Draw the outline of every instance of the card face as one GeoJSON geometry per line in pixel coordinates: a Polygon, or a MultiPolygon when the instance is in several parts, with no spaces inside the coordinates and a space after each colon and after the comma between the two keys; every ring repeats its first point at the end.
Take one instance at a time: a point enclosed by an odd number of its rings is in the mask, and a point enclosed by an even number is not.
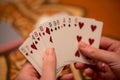
{"type": "MultiPolygon", "coordinates": [[[[46,48],[42,50],[43,51],[47,48],[49,47],[49,48],[53,48],[55,46],[53,45],[52,36],[51,36],[50,27],[52,24],[50,24],[49,22],[46,22],[46,23],[40,25],[39,27],[37,27],[37,29],[33,31],[31,35],[33,38],[32,38],[36,44],[37,43],[36,46],[38,46],[38,49],[41,50],[41,49],[39,49],[39,48],[41,48],[42,44],[46,48]],[[41,39],[38,41],[38,39],[41,39]],[[41,40],[41,43],[39,42],[41,40]],[[38,36],[40,36],[40,38],[38,36]],[[37,32],[37,33],[36,33],[37,32]],[[36,41],[37,41],[37,42],[36,41]],[[44,44],[44,45],[43,44],[44,44]]],[[[57,66],[57,71],[56,71],[57,75],[62,71],[63,67],[57,66]]],[[[37,62],[39,61],[38,58],[36,58],[37,62]]],[[[42,64],[39,64],[39,65],[42,65],[42,64]]],[[[39,52],[40,52],[40,51],[39,52]]],[[[43,52],[42,52],[43,53],[43,52]]],[[[39,55],[40,56],[40,55],[39,55]]],[[[37,56],[38,57],[38,56],[37,56]]]]}
{"type": "Polygon", "coordinates": [[[50,24],[46,23],[44,25],[43,23],[40,27],[40,29],[42,33],[41,35],[43,39],[44,43],[46,47],[47,48],[51,48],[49,47],[53,48],[54,47],[53,44],[52,36],[51,35],[49,25],[50,24]]]}
{"type": "Polygon", "coordinates": [[[71,54],[68,54],[73,56],[69,57],[67,61],[65,61],[71,63],[72,61],[72,63],[76,62],[80,62],[84,63],[89,64],[89,63],[85,58],[80,52],[78,49],[78,45],[77,47],[79,41],[80,42],[82,40],[82,36],[85,36],[81,33],[80,28],[78,25],[80,24],[77,23],[77,19],[75,17],[71,16],[70,16],[67,18],[66,19],[68,23],[67,22],[68,27],[67,25],[66,30],[68,30],[68,35],[71,35],[67,37],[67,34],[66,36],[68,40],[65,42],[68,44],[69,44],[68,50],[69,49],[70,49],[69,52],[66,52],[71,54]],[[67,43],[67,41],[72,41],[68,43],[67,43]]]}
{"type": "Polygon", "coordinates": [[[77,34],[81,34],[85,37],[81,37],[84,38],[82,40],[88,44],[97,48],[100,47],[97,45],[101,42],[99,42],[100,40],[101,32],[103,23],[101,22],[97,22],[99,21],[92,20],[85,18],[78,18],[78,23],[77,21],[78,25],[77,27],[79,27],[78,31],[79,29],[79,33],[77,34]]]}
{"type": "Polygon", "coordinates": [[[41,33],[38,27],[37,29],[36,29],[32,32],[30,36],[32,39],[32,40],[36,46],[38,50],[42,51],[46,50],[45,49],[44,41],[42,37],[44,37],[42,35],[42,31],[41,33]]]}
{"type": "MultiPolygon", "coordinates": [[[[75,17],[75,22],[77,25],[76,24],[77,28],[78,32],[77,31],[78,35],[77,37],[78,41],[80,40],[96,48],[99,48],[100,39],[101,37],[101,32],[103,24],[102,22],[97,21],[93,19],[91,19],[85,18],[75,17]]],[[[87,57],[87,61],[88,61],[93,64],[94,62],[94,61],[88,58],[87,57]]]]}
{"type": "Polygon", "coordinates": [[[57,76],[58,76],[60,72],[61,72],[65,65],[66,65],[77,62],[81,62],[87,64],[92,64],[94,61],[91,60],[82,55],[78,48],[78,44],[81,40],[82,41],[96,48],[99,48],[99,46],[101,35],[103,23],[94,19],[80,17],[74,16],[70,16],[66,15],[68,16],[60,16],[56,17],[56,16],[45,22],[41,24],[37,24],[37,27],[31,32],[29,37],[23,44],[19,49],[23,54],[32,64],[40,74],[42,74],[43,52],[46,48],[54,48],[56,53],[57,65],[56,72],[57,76]]]}
{"type": "Polygon", "coordinates": [[[39,31],[37,30],[39,29],[35,29],[30,35],[30,37],[32,41],[36,47],[36,52],[34,49],[34,53],[36,53],[31,56],[34,58],[35,58],[35,60],[38,64],[38,66],[39,64],[41,68],[42,66],[42,64],[43,52],[45,48],[44,43],[43,45],[43,40],[42,39],[39,31]]]}
{"type": "MultiPolygon", "coordinates": [[[[54,42],[53,39],[53,35],[52,37],[51,33],[53,30],[51,27],[58,25],[60,24],[60,23],[59,19],[55,18],[55,19],[51,19],[51,21],[49,21],[41,25],[40,27],[43,28],[43,31],[40,32],[43,32],[42,37],[43,35],[42,39],[43,37],[44,41],[46,48],[55,48],[54,42]],[[56,20],[57,22],[54,21],[56,20]]],[[[56,70],[57,75],[61,72],[64,67],[65,66],[61,67],[59,64],[58,66],[59,62],[58,64],[59,59],[58,56],[60,55],[56,54],[57,60],[57,66],[56,64],[57,68],[57,72],[56,70]]],[[[57,27],[60,29],[60,26],[57,27]]],[[[55,27],[53,28],[56,29],[55,27]]]]}
{"type": "MultiPolygon", "coordinates": [[[[60,41],[60,43],[59,41],[60,45],[62,41],[59,40],[61,40],[60,37],[60,35],[58,35],[61,30],[64,30],[65,26],[65,24],[64,22],[62,26],[61,23],[62,25],[62,19],[58,19],[54,20],[48,23],[50,24],[50,29],[53,42],[56,53],[57,57],[56,55],[57,59],[57,63],[60,64],[61,58],[60,58],[62,54],[58,53],[56,50],[56,45],[57,47],[56,43],[56,39],[60,41]],[[59,38],[57,38],[58,36],[59,38]]],[[[58,66],[60,66],[59,64],[58,66]]],[[[64,19],[64,18],[63,17],[63,19],[64,19]]]]}
{"type": "MultiPolygon", "coordinates": [[[[53,38],[51,34],[53,30],[60,29],[61,28],[61,26],[59,26],[60,25],[60,20],[58,18],[52,19],[51,20],[41,25],[41,24],[39,28],[40,28],[40,30],[41,30],[42,34],[41,34],[44,41],[44,43],[46,47],[46,49],[48,47],[54,48],[55,46],[54,46],[54,41],[53,41],[53,38]],[[58,25],[58,26],[57,25],[58,25]],[[57,27],[56,26],[57,26],[57,27]]],[[[56,57],[59,56],[56,54],[57,56],[56,57]]],[[[58,67],[58,64],[57,67],[58,67]]],[[[57,58],[57,59],[59,59],[57,58]]]]}
{"type": "Polygon", "coordinates": [[[33,55],[34,54],[35,54],[34,50],[36,49],[36,45],[35,47],[34,42],[33,44],[30,38],[29,38],[26,40],[25,41],[19,48],[19,49],[22,53],[27,59],[35,68],[41,75],[41,69],[43,68],[39,66],[41,65],[37,65],[39,64],[34,60],[36,59],[32,57],[33,55]]]}

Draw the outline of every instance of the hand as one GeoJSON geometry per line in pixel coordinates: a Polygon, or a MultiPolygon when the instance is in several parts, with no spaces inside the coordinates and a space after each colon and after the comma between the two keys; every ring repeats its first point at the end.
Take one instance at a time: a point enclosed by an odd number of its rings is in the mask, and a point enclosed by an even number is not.
{"type": "Polygon", "coordinates": [[[19,74],[20,75],[18,75],[16,80],[40,80],[38,79],[43,80],[56,80],[56,58],[55,53],[53,49],[48,49],[44,52],[43,65],[42,73],[41,78],[39,75],[32,65],[28,62],[25,63],[19,74]]]}
{"type": "MultiPolygon", "coordinates": [[[[27,61],[23,66],[23,67],[17,77],[16,80],[40,80],[38,79],[43,80],[56,80],[56,58],[55,54],[54,49],[47,49],[44,53],[43,64],[42,75],[40,76],[37,72],[32,65],[33,64],[31,64],[27,61]]],[[[67,75],[63,75],[61,78],[60,76],[58,80],[73,80],[73,74],[65,74],[67,75]]]]}
{"type": "Polygon", "coordinates": [[[81,63],[76,63],[75,66],[77,69],[85,69],[85,71],[86,75],[92,77],[90,78],[97,80],[95,79],[100,80],[116,80],[120,79],[120,41],[113,40],[109,38],[105,37],[102,37],[100,44],[100,48],[102,49],[97,49],[86,44],[82,42],[80,42],[78,46],[79,46],[79,48],[83,55],[85,55],[85,56],[93,59],[98,61],[96,67],[97,69],[96,70],[89,66],[81,63]],[[103,64],[104,63],[106,64],[103,64]]]}

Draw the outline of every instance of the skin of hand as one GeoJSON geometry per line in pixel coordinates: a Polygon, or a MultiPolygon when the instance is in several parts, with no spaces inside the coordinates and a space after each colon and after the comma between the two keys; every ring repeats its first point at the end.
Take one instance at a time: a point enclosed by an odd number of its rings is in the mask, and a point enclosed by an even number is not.
{"type": "Polygon", "coordinates": [[[56,57],[53,47],[52,49],[50,48],[51,49],[46,49],[44,53],[43,62],[42,74],[41,77],[39,75],[32,65],[28,62],[25,63],[17,77],[16,80],[56,80],[56,57]]]}
{"type": "MultiPolygon", "coordinates": [[[[32,65],[33,64],[31,64],[27,61],[23,66],[21,70],[16,79],[17,80],[56,80],[56,57],[55,52],[53,48],[49,48],[45,50],[43,60],[43,64],[42,75],[40,76],[37,71],[36,71],[32,65]]],[[[66,74],[62,76],[57,79],[58,80],[73,80],[73,74],[66,74]]]]}
{"type": "Polygon", "coordinates": [[[120,41],[114,40],[106,37],[102,37],[101,40],[100,45],[100,49],[95,49],[97,48],[92,47],[89,45],[85,43],[81,42],[79,42],[78,46],[83,55],[92,59],[97,60],[96,69],[91,67],[88,65],[81,63],[76,63],[75,66],[77,69],[84,69],[86,75],[90,77],[94,80],[120,80],[120,41]],[[104,67],[102,66],[103,62],[105,64],[104,67]]]}

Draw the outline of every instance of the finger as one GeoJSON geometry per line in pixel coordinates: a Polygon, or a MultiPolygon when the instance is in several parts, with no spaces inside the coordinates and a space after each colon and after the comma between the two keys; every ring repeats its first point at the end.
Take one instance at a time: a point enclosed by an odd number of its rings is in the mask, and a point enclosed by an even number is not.
{"type": "Polygon", "coordinates": [[[104,49],[105,49],[109,48],[114,41],[114,40],[111,39],[106,37],[102,37],[100,43],[100,47],[104,49]]]}
{"type": "Polygon", "coordinates": [[[58,78],[57,80],[73,80],[74,78],[73,74],[71,72],[70,74],[66,74],[58,78]]]}
{"type": "Polygon", "coordinates": [[[100,48],[106,50],[118,53],[118,55],[120,51],[119,47],[120,49],[120,41],[114,40],[106,37],[102,37],[101,40],[100,44],[100,48]]]}
{"type": "Polygon", "coordinates": [[[85,69],[86,67],[86,65],[82,63],[75,63],[74,65],[76,69],[85,69]]]}
{"type": "Polygon", "coordinates": [[[86,68],[84,71],[86,76],[91,77],[93,77],[95,73],[91,68],[86,68]]]}
{"type": "Polygon", "coordinates": [[[36,79],[36,80],[40,78],[39,74],[37,72],[29,62],[26,62],[23,66],[16,78],[16,80],[25,80],[36,79]]]}
{"type": "Polygon", "coordinates": [[[114,52],[112,52],[107,51],[100,49],[99,49],[92,47],[91,46],[86,44],[87,43],[80,42],[78,45],[79,48],[83,55],[87,56],[87,57],[101,61],[102,61],[109,64],[110,63],[114,63],[112,62],[116,61],[116,55],[112,53],[114,52]]]}
{"type": "Polygon", "coordinates": [[[25,63],[22,68],[21,71],[28,74],[34,74],[37,76],[39,76],[35,74],[38,74],[37,72],[32,65],[32,63],[31,65],[28,61],[26,62],[25,63]]]}
{"type": "Polygon", "coordinates": [[[42,76],[41,80],[55,80],[56,78],[56,57],[54,49],[47,49],[44,53],[43,63],[42,76]]]}

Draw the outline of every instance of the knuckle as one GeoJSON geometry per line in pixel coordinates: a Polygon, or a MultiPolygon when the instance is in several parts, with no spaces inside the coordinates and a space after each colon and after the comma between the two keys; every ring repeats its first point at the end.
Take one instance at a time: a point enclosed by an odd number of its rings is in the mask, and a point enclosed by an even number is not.
{"type": "Polygon", "coordinates": [[[94,48],[89,48],[89,52],[88,53],[92,56],[90,57],[95,57],[96,55],[96,49],[94,48]]]}

